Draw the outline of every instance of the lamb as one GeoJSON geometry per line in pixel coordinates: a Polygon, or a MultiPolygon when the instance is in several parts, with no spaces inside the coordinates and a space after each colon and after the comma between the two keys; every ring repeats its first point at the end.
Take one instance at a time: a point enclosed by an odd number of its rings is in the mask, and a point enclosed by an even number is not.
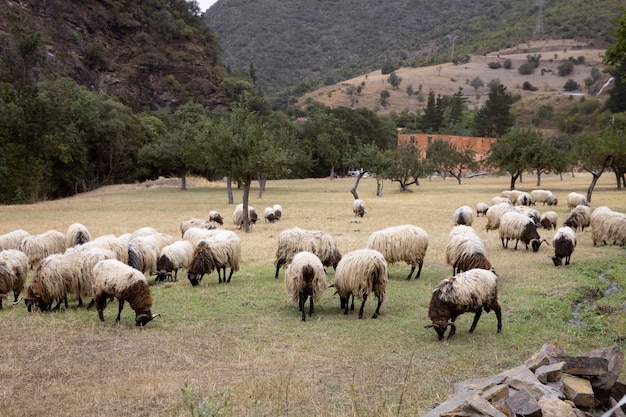
{"type": "Polygon", "coordinates": [[[15,249],[16,251],[19,247],[21,241],[26,237],[30,235],[27,231],[20,229],[13,231],[0,236],[0,250],[15,249]]]}
{"type": "Polygon", "coordinates": [[[388,269],[386,260],[382,253],[372,249],[360,249],[348,253],[342,257],[337,266],[334,281],[332,285],[336,290],[339,295],[341,308],[347,316],[349,307],[354,309],[354,297],[363,300],[359,312],[359,319],[363,318],[364,305],[370,293],[372,293],[377,297],[378,301],[377,307],[372,317],[374,319],[378,317],[381,306],[384,300],[388,278],[388,269]],[[352,296],[352,304],[349,306],[350,296],[352,296]]]}
{"type": "Polygon", "coordinates": [[[473,214],[472,209],[468,206],[461,206],[455,210],[453,217],[454,219],[454,225],[464,225],[471,226],[473,222],[473,214]]]}
{"type": "Polygon", "coordinates": [[[555,251],[555,255],[552,259],[555,266],[562,266],[562,260],[565,259],[565,265],[569,265],[571,256],[577,243],[575,232],[569,226],[565,226],[558,229],[552,240],[555,251]]]}
{"type": "Polygon", "coordinates": [[[264,211],[264,218],[266,222],[274,223],[277,220],[273,207],[266,207],[264,211]]]}
{"type": "Polygon", "coordinates": [[[88,242],[91,240],[91,236],[87,228],[83,225],[79,223],[72,223],[68,228],[66,234],[66,247],[68,248],[83,244],[88,242]]]}
{"type": "Polygon", "coordinates": [[[543,228],[548,230],[555,229],[557,228],[558,214],[554,211],[547,211],[541,215],[540,219],[540,223],[543,228]]]}
{"type": "Polygon", "coordinates": [[[336,245],[332,236],[325,232],[313,230],[306,230],[296,227],[292,228],[286,229],[281,232],[278,237],[278,244],[275,263],[276,266],[275,279],[278,279],[279,272],[280,268],[288,266],[292,261],[294,255],[299,252],[304,251],[308,251],[316,254],[325,267],[331,266],[335,269],[342,256],[336,245]]]}
{"type": "Polygon", "coordinates": [[[276,219],[276,220],[280,220],[282,216],[283,209],[282,209],[281,205],[278,204],[274,204],[272,208],[273,208],[276,219]]]}
{"type": "Polygon", "coordinates": [[[471,227],[463,225],[458,225],[453,227],[449,234],[448,243],[445,249],[445,254],[446,262],[453,267],[453,274],[477,268],[486,269],[492,269],[492,265],[485,255],[485,249],[481,240],[471,227]]]}
{"type": "Polygon", "coordinates": [[[537,232],[536,227],[532,219],[520,213],[513,211],[503,214],[500,220],[499,235],[504,249],[508,248],[508,243],[510,239],[516,239],[515,251],[517,248],[518,244],[521,239],[526,245],[526,249],[528,250],[528,244],[532,246],[533,252],[537,252],[540,246],[546,239],[542,240],[537,232]]]}
{"type": "Polygon", "coordinates": [[[576,231],[580,228],[581,231],[584,231],[584,228],[590,226],[591,218],[591,207],[584,205],[578,205],[571,210],[570,215],[565,221],[564,225],[569,227],[576,231]]]}
{"type": "Polygon", "coordinates": [[[434,328],[440,341],[444,338],[447,327],[451,328],[448,336],[449,340],[456,332],[455,320],[460,315],[467,312],[474,312],[474,318],[469,333],[474,331],[483,309],[487,312],[494,311],[497,319],[497,332],[501,333],[502,325],[501,308],[498,302],[497,277],[495,273],[489,270],[479,269],[473,269],[445,279],[437,285],[432,294],[428,313],[431,323],[424,328],[434,328]]]}
{"type": "Polygon", "coordinates": [[[9,291],[12,291],[14,296],[14,306],[18,303],[19,294],[24,290],[28,272],[28,257],[21,251],[13,249],[0,251],[0,309],[2,309],[2,298],[8,298],[9,291]]]}
{"type": "Polygon", "coordinates": [[[234,271],[238,271],[241,257],[241,245],[240,238],[233,232],[225,230],[209,239],[203,239],[199,241],[195,248],[191,259],[187,268],[187,276],[192,286],[197,286],[205,273],[210,274],[213,270],[217,270],[218,274],[218,283],[229,283],[234,271]],[[231,269],[228,278],[226,278],[226,270],[228,266],[231,269]]]}
{"type": "Polygon", "coordinates": [[[99,319],[104,323],[104,317],[103,313],[108,298],[117,298],[119,302],[118,314],[116,318],[116,323],[120,323],[120,318],[125,300],[129,303],[131,308],[135,311],[135,325],[143,327],[160,314],[151,314],[151,309],[153,301],[147,279],[142,273],[129,266],[115,259],[99,261],[93,269],[94,281],[93,298],[95,302],[99,319]]]}
{"type": "Polygon", "coordinates": [[[587,206],[588,204],[586,199],[584,195],[577,193],[573,192],[568,194],[567,199],[567,203],[570,210],[579,205],[583,205],[587,206]]]}
{"type": "Polygon", "coordinates": [[[366,207],[365,202],[361,199],[355,199],[353,203],[353,210],[355,217],[363,217],[366,211],[366,207]]]}
{"type": "Polygon", "coordinates": [[[607,240],[611,240],[615,243],[619,241],[623,244],[626,243],[626,214],[613,211],[608,207],[604,206],[600,206],[593,211],[590,221],[592,234],[592,239],[595,247],[598,242],[602,242],[606,245],[607,240]]]}
{"type": "Polygon", "coordinates": [[[214,210],[211,210],[209,213],[209,221],[212,222],[216,223],[220,225],[223,225],[223,219],[222,215],[218,212],[214,210]]]}
{"type": "Polygon", "coordinates": [[[314,254],[308,251],[304,251],[296,254],[286,270],[284,283],[286,291],[293,301],[298,303],[299,309],[302,313],[302,321],[306,321],[305,304],[309,298],[309,317],[311,317],[314,311],[314,302],[318,302],[327,286],[324,268],[319,258],[314,254]]]}
{"type": "MultiPolygon", "coordinates": [[[[243,224],[243,204],[238,204],[235,209],[233,213],[233,224],[241,228],[243,224]]],[[[250,224],[255,224],[258,219],[258,216],[254,207],[252,206],[248,206],[248,218],[250,224]]]]}
{"type": "Polygon", "coordinates": [[[367,241],[366,248],[376,250],[382,253],[388,263],[391,264],[402,261],[412,266],[406,280],[410,280],[416,267],[419,267],[416,276],[417,280],[420,276],[429,242],[428,234],[420,227],[408,224],[386,228],[372,233],[367,241]]]}
{"type": "Polygon", "coordinates": [[[25,253],[28,257],[29,261],[29,265],[32,270],[42,259],[52,254],[65,252],[66,246],[66,239],[64,233],[54,230],[50,230],[40,234],[26,236],[20,243],[18,249],[25,253]]]}
{"type": "Polygon", "coordinates": [[[539,202],[543,203],[543,205],[547,205],[552,206],[552,205],[557,206],[558,202],[557,198],[555,196],[551,191],[547,190],[532,190],[530,193],[531,205],[535,205],[539,202]]]}
{"type": "Polygon", "coordinates": [[[486,203],[482,202],[480,202],[476,204],[476,211],[477,217],[480,217],[481,213],[484,216],[486,216],[487,210],[488,210],[490,206],[486,203]]]}
{"type": "Polygon", "coordinates": [[[172,279],[172,272],[174,272],[174,280],[177,280],[177,273],[180,268],[186,268],[191,260],[193,253],[193,247],[191,243],[185,239],[181,241],[177,241],[162,248],[157,263],[157,268],[156,281],[165,281],[168,277],[172,279]]]}
{"type": "Polygon", "coordinates": [[[502,215],[512,210],[513,208],[509,202],[495,204],[488,209],[486,213],[487,221],[486,227],[486,231],[498,229],[500,224],[500,219],[502,215]]]}
{"type": "Polygon", "coordinates": [[[213,221],[206,221],[202,219],[196,218],[191,218],[181,222],[180,225],[181,236],[184,236],[186,231],[193,227],[206,229],[209,230],[217,228],[213,221]]]}

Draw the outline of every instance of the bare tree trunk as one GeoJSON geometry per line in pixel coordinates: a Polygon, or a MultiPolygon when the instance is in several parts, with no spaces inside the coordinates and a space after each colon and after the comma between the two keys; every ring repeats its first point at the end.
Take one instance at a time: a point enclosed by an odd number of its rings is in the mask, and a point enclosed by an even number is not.
{"type": "Polygon", "coordinates": [[[376,196],[381,197],[382,197],[383,191],[383,181],[379,178],[378,177],[376,178],[377,184],[377,189],[376,196]]]}
{"type": "Polygon", "coordinates": [[[242,201],[243,205],[243,229],[246,233],[250,233],[250,223],[248,209],[249,195],[251,182],[251,178],[249,177],[245,179],[243,190],[243,197],[242,201]]]}
{"type": "Polygon", "coordinates": [[[230,176],[228,177],[227,178],[227,188],[228,204],[234,204],[234,201],[232,187],[232,180],[230,176]]]}
{"type": "Polygon", "coordinates": [[[593,178],[587,192],[587,202],[591,203],[591,199],[593,191],[600,177],[606,169],[608,167],[612,164],[614,157],[609,155],[604,161],[602,166],[599,171],[593,171],[584,167],[583,168],[587,171],[592,174],[593,178]]]}
{"type": "Polygon", "coordinates": [[[356,200],[357,199],[360,198],[359,197],[357,193],[357,188],[360,181],[360,180],[364,174],[364,172],[361,172],[357,177],[356,182],[352,189],[350,191],[356,200]]]}
{"type": "Polygon", "coordinates": [[[258,197],[262,199],[262,195],[265,190],[267,179],[267,175],[265,174],[259,174],[258,178],[259,184],[259,190],[258,197]]]}
{"type": "Polygon", "coordinates": [[[180,175],[181,177],[181,190],[187,190],[186,176],[187,170],[185,169],[181,169],[180,175]]]}
{"type": "Polygon", "coordinates": [[[541,175],[542,174],[541,171],[538,171],[537,174],[537,184],[536,182],[537,187],[540,187],[541,175]]]}

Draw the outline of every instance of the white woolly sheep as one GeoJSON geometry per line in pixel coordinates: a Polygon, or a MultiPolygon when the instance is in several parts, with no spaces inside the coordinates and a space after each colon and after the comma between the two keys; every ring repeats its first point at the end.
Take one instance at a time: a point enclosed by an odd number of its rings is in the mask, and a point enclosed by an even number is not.
{"type": "Polygon", "coordinates": [[[38,265],[31,283],[26,290],[25,303],[29,312],[32,311],[32,307],[36,305],[41,311],[49,311],[52,307],[53,302],[58,302],[54,309],[58,309],[61,303],[64,302],[67,309],[67,300],[66,295],[68,291],[66,276],[77,276],[80,272],[80,266],[71,265],[67,262],[63,265],[65,260],[62,254],[52,254],[41,260],[38,265]]]}
{"type": "Polygon", "coordinates": [[[573,192],[572,192],[568,194],[567,199],[567,203],[568,207],[570,210],[579,205],[583,205],[587,206],[588,204],[586,198],[586,197],[581,194],[573,192]]]}
{"type": "Polygon", "coordinates": [[[279,272],[280,268],[288,266],[291,262],[295,254],[302,251],[308,251],[314,253],[321,261],[325,267],[331,266],[336,269],[337,264],[341,258],[341,254],[336,245],[332,236],[325,232],[314,230],[306,230],[296,227],[292,228],[286,229],[281,232],[278,237],[278,244],[275,263],[276,266],[275,279],[278,279],[279,272]]]}
{"type": "Polygon", "coordinates": [[[534,222],[535,226],[539,226],[540,224],[540,216],[539,212],[535,209],[527,206],[515,206],[512,211],[514,211],[522,214],[528,217],[534,222]]]}
{"type": "Polygon", "coordinates": [[[2,309],[2,298],[8,298],[9,291],[12,291],[14,296],[14,306],[18,303],[19,294],[24,290],[28,272],[28,257],[21,251],[13,249],[0,251],[0,309],[2,309]]]}
{"type": "Polygon", "coordinates": [[[478,202],[476,205],[476,211],[477,217],[480,217],[481,213],[484,216],[486,216],[487,210],[488,210],[490,206],[486,203],[482,202],[478,202]]]}
{"type": "Polygon", "coordinates": [[[209,213],[209,221],[212,222],[216,223],[220,225],[223,225],[223,219],[222,215],[218,212],[214,210],[211,210],[209,213]]]}
{"type": "Polygon", "coordinates": [[[511,204],[515,205],[520,194],[524,193],[523,192],[518,190],[506,190],[501,192],[501,196],[505,198],[508,198],[511,204]]]}
{"type": "Polygon", "coordinates": [[[28,257],[29,261],[29,265],[32,270],[40,261],[51,254],[62,253],[66,250],[66,241],[65,234],[56,230],[50,230],[40,234],[26,236],[20,243],[18,249],[25,253],[28,257]]]}
{"type": "Polygon", "coordinates": [[[540,246],[546,239],[542,240],[537,232],[535,224],[533,220],[523,214],[513,211],[503,214],[500,220],[499,235],[503,248],[507,249],[509,240],[514,239],[516,240],[515,250],[517,250],[518,243],[521,239],[525,243],[527,251],[529,243],[532,246],[533,252],[537,252],[540,246]]]}
{"type": "MultiPolygon", "coordinates": [[[[238,204],[235,209],[233,213],[233,224],[241,228],[243,225],[243,204],[238,204]]],[[[249,205],[248,208],[248,216],[249,224],[255,224],[258,219],[258,216],[254,207],[249,205]]]]}
{"type": "Polygon", "coordinates": [[[488,209],[486,213],[487,221],[486,227],[486,231],[498,229],[500,224],[500,219],[502,215],[513,210],[513,208],[509,202],[495,204],[488,209]]]}
{"type": "Polygon", "coordinates": [[[225,229],[208,229],[192,227],[185,232],[183,236],[183,240],[186,240],[190,242],[194,248],[200,240],[214,236],[217,233],[225,229]]]}
{"type": "Polygon", "coordinates": [[[548,230],[555,229],[557,228],[558,216],[558,214],[554,211],[547,211],[541,215],[540,218],[540,223],[543,228],[548,230]]]}
{"type": "Polygon", "coordinates": [[[503,197],[493,197],[492,199],[492,203],[493,205],[502,204],[507,204],[511,206],[513,205],[513,204],[509,198],[503,197]]]}
{"type": "Polygon", "coordinates": [[[79,223],[72,223],[68,228],[66,234],[66,247],[68,248],[87,243],[91,240],[91,236],[87,228],[83,224],[79,223]]]}
{"type": "Polygon", "coordinates": [[[591,215],[591,229],[594,246],[601,242],[606,245],[608,241],[612,240],[614,244],[618,242],[622,244],[626,243],[626,214],[613,211],[608,207],[604,206],[597,207],[591,215]]]}
{"type": "Polygon", "coordinates": [[[144,326],[160,314],[151,314],[153,301],[147,279],[142,273],[116,259],[99,261],[93,269],[94,281],[93,298],[95,302],[99,319],[104,323],[104,317],[103,312],[108,299],[116,298],[119,302],[118,314],[116,318],[116,323],[120,323],[120,318],[125,300],[129,303],[131,308],[135,311],[135,326],[144,326]]]}
{"type": "Polygon", "coordinates": [[[132,267],[140,271],[149,275],[153,275],[157,269],[157,262],[162,248],[174,242],[174,239],[168,234],[156,232],[156,234],[139,236],[131,239],[127,245],[129,257],[128,264],[132,267]]]}
{"type": "Polygon", "coordinates": [[[442,280],[437,286],[432,293],[428,314],[431,323],[424,328],[434,328],[440,341],[444,338],[447,327],[451,328],[448,336],[449,340],[456,332],[455,320],[460,315],[467,312],[474,312],[474,318],[469,333],[474,331],[483,309],[487,312],[494,311],[497,319],[497,332],[501,333],[502,325],[501,308],[498,302],[497,277],[494,272],[482,269],[473,269],[442,280]]]}
{"type": "Polygon", "coordinates": [[[463,225],[457,225],[450,231],[445,251],[446,262],[453,267],[453,275],[457,273],[477,268],[492,270],[492,266],[485,254],[485,249],[482,241],[471,227],[463,225]]]}
{"type": "Polygon", "coordinates": [[[535,205],[539,202],[543,203],[543,205],[556,206],[558,202],[557,198],[555,196],[551,191],[547,190],[541,190],[532,190],[530,193],[531,205],[535,205]]]}
{"type": "Polygon", "coordinates": [[[555,256],[552,259],[555,266],[562,266],[562,260],[565,259],[565,265],[569,265],[571,256],[577,243],[575,232],[568,226],[565,226],[558,229],[552,240],[555,252],[555,256]]]}
{"type": "Polygon", "coordinates": [[[473,213],[472,209],[468,206],[461,206],[454,211],[453,217],[454,221],[454,225],[464,225],[471,226],[473,222],[473,213]]]}
{"type": "Polygon", "coordinates": [[[365,202],[361,199],[355,199],[353,203],[353,212],[356,218],[357,217],[363,217],[366,211],[366,207],[365,202]]]}
{"type": "Polygon", "coordinates": [[[590,226],[591,218],[591,207],[584,205],[579,205],[571,209],[569,217],[565,220],[564,225],[569,227],[576,231],[579,229],[584,232],[584,228],[590,226]]]}
{"type": "Polygon", "coordinates": [[[528,192],[520,192],[520,193],[517,198],[516,203],[517,205],[522,206],[527,206],[531,205],[531,198],[528,192]]]}
{"type": "Polygon", "coordinates": [[[273,208],[276,219],[276,220],[280,220],[282,216],[283,209],[282,209],[281,205],[278,204],[274,204],[272,208],[273,208]]]}
{"type": "Polygon", "coordinates": [[[162,248],[157,263],[157,268],[156,281],[165,281],[168,277],[172,279],[172,272],[174,272],[173,280],[177,281],[177,273],[180,268],[186,268],[191,260],[193,253],[193,247],[191,243],[186,240],[177,241],[162,248]]]}
{"type": "Polygon", "coordinates": [[[308,298],[309,300],[309,317],[311,317],[314,311],[314,303],[318,302],[327,287],[326,275],[321,261],[316,255],[307,251],[296,253],[286,270],[284,283],[286,292],[291,298],[294,303],[298,303],[299,309],[302,313],[302,321],[305,321],[305,305],[308,298]]]}
{"type": "Polygon", "coordinates": [[[264,210],[264,218],[266,222],[274,223],[277,219],[275,215],[275,213],[273,207],[266,207],[264,210]]]}
{"type": "Polygon", "coordinates": [[[16,251],[19,247],[21,241],[26,237],[30,235],[27,231],[20,229],[5,234],[0,236],[0,250],[15,249],[16,251]]]}
{"type": "Polygon", "coordinates": [[[340,298],[340,305],[346,315],[348,314],[348,309],[354,309],[354,298],[362,300],[361,306],[359,310],[359,319],[363,318],[364,306],[369,294],[373,293],[377,297],[378,301],[377,307],[372,318],[377,318],[382,304],[384,300],[388,278],[388,267],[384,256],[378,251],[371,249],[360,249],[348,253],[342,257],[337,266],[334,280],[332,285],[337,292],[340,298]],[[350,306],[350,297],[352,297],[352,302],[350,306]]]}
{"type": "Polygon", "coordinates": [[[218,276],[218,283],[229,283],[234,271],[238,271],[241,257],[241,243],[240,239],[234,232],[223,230],[222,233],[217,234],[210,238],[200,240],[195,247],[191,259],[187,268],[187,276],[192,286],[197,286],[201,281],[204,274],[210,274],[213,270],[217,270],[218,276]],[[226,278],[226,270],[228,266],[231,269],[228,278],[226,278]]]}
{"type": "Polygon", "coordinates": [[[127,242],[122,238],[111,234],[100,236],[83,245],[86,248],[90,248],[95,247],[103,249],[107,249],[111,251],[115,254],[115,258],[124,263],[128,264],[129,259],[129,255],[127,246],[127,242]]]}
{"type": "Polygon", "coordinates": [[[205,229],[210,230],[216,228],[216,224],[212,221],[205,221],[204,219],[196,218],[191,218],[181,222],[180,225],[181,236],[184,236],[186,231],[193,227],[205,229]]]}
{"type": "Polygon", "coordinates": [[[420,227],[408,224],[395,226],[373,232],[368,239],[366,246],[367,249],[373,249],[382,253],[388,263],[393,264],[397,262],[403,261],[410,265],[411,269],[405,280],[410,280],[416,267],[418,267],[416,278],[417,280],[420,276],[429,242],[428,234],[420,227]]]}

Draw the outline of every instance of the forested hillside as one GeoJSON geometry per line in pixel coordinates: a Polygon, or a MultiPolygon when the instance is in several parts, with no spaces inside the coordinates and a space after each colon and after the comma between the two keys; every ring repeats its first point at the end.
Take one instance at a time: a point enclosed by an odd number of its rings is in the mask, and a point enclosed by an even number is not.
{"type": "Polygon", "coordinates": [[[608,23],[619,14],[620,0],[605,0],[593,2],[581,0],[544,0],[540,33],[535,33],[538,21],[538,0],[478,0],[470,2],[462,0],[446,0],[435,2],[423,0],[391,0],[383,1],[349,0],[334,1],[278,0],[220,0],[206,13],[206,19],[219,38],[225,65],[232,69],[248,70],[252,64],[258,86],[268,95],[283,94],[297,96],[321,84],[330,84],[372,71],[386,64],[393,67],[427,65],[451,60],[453,45],[455,61],[472,54],[481,54],[539,38],[571,38],[591,40],[591,47],[604,48],[610,44],[612,37],[608,23]]]}

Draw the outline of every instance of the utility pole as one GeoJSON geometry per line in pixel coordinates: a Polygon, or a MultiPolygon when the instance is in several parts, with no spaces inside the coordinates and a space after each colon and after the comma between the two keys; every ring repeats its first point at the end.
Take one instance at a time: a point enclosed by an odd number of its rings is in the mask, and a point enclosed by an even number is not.
{"type": "Polygon", "coordinates": [[[539,0],[538,3],[538,13],[536,22],[535,33],[543,33],[543,22],[542,18],[543,6],[543,0],[539,0]]]}
{"type": "Polygon", "coordinates": [[[451,62],[454,63],[455,47],[455,41],[458,36],[457,35],[453,35],[452,40],[452,49],[451,62]]]}

